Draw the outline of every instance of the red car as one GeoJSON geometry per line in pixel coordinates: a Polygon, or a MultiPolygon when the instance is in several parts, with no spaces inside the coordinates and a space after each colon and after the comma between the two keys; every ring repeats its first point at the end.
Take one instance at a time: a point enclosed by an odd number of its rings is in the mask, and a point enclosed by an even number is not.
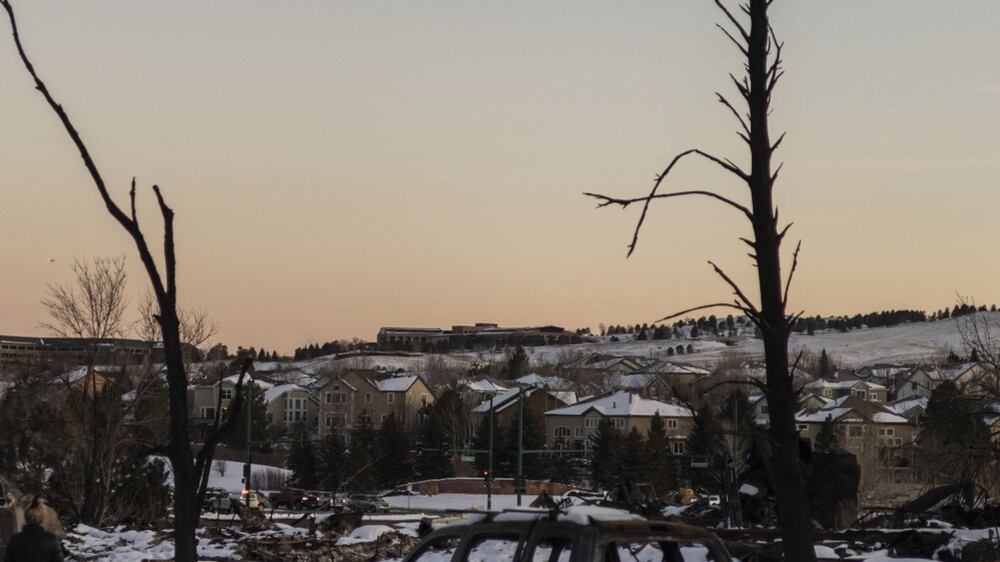
{"type": "Polygon", "coordinates": [[[268,502],[273,506],[277,508],[285,507],[292,509],[315,508],[319,503],[318,498],[302,489],[287,488],[279,492],[272,492],[268,497],[268,502]]]}

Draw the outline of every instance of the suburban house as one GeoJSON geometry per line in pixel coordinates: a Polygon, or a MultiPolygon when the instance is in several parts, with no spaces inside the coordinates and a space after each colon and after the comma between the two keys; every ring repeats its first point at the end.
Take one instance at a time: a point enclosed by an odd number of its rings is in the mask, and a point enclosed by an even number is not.
{"type": "Polygon", "coordinates": [[[608,373],[617,373],[622,374],[636,372],[647,366],[648,361],[633,357],[614,355],[607,355],[596,353],[592,353],[583,357],[560,364],[557,370],[578,382],[600,384],[608,373]]]}
{"type": "Polygon", "coordinates": [[[673,398],[675,394],[671,386],[666,383],[660,376],[650,373],[635,373],[627,374],[611,373],[606,376],[604,382],[604,388],[611,391],[618,390],[625,390],[639,395],[646,398],[655,400],[673,398]]]}
{"type": "Polygon", "coordinates": [[[835,400],[847,396],[853,396],[864,401],[884,403],[888,400],[888,388],[883,385],[859,379],[844,380],[840,379],[818,379],[805,385],[804,389],[821,397],[835,400]]]}
{"type": "Polygon", "coordinates": [[[615,429],[628,433],[634,428],[644,435],[648,432],[652,418],[658,414],[664,421],[673,454],[683,454],[686,449],[686,441],[694,425],[693,413],[687,408],[647,398],[622,390],[593,397],[571,405],[545,412],[547,441],[549,447],[570,447],[576,449],[589,448],[591,436],[596,432],[601,419],[610,419],[615,429]]]}
{"type": "MultiPolygon", "coordinates": [[[[232,375],[212,384],[193,385],[188,388],[188,395],[189,417],[195,423],[206,424],[214,421],[217,408],[221,407],[223,414],[227,412],[235,395],[235,389],[240,375],[232,375]]],[[[267,382],[251,378],[247,375],[245,382],[253,381],[261,391],[266,391],[274,385],[267,382]]]]}
{"type": "Polygon", "coordinates": [[[915,429],[905,417],[893,413],[889,408],[857,396],[848,394],[829,402],[821,408],[800,410],[795,416],[796,428],[800,436],[814,444],[825,422],[832,423],[840,445],[846,450],[856,454],[861,454],[875,449],[893,449],[912,443],[915,429]]]}
{"type": "Polygon", "coordinates": [[[264,391],[264,398],[271,421],[272,431],[277,435],[292,433],[300,428],[304,428],[311,433],[317,430],[319,405],[317,399],[309,389],[293,383],[272,386],[264,391]]]}
{"type": "MultiPolygon", "coordinates": [[[[769,426],[770,421],[767,401],[765,395],[761,394],[751,394],[747,398],[753,410],[753,415],[754,423],[760,426],[765,427],[769,426]]],[[[822,397],[810,392],[802,394],[798,399],[798,407],[805,410],[814,409],[821,409],[833,400],[822,397]]]]}
{"type": "Polygon", "coordinates": [[[855,377],[870,382],[879,384],[891,389],[896,388],[901,380],[907,377],[916,369],[921,368],[912,366],[891,364],[876,364],[862,367],[855,372],[855,377]]]}
{"type": "Polygon", "coordinates": [[[920,366],[915,367],[898,378],[895,384],[895,400],[903,400],[918,397],[929,397],[937,386],[951,377],[951,371],[930,367],[920,366]]]}
{"type": "Polygon", "coordinates": [[[670,390],[670,394],[664,394],[658,388],[657,393],[660,399],[676,396],[689,401],[697,391],[697,386],[711,371],[694,365],[670,361],[663,361],[640,370],[636,374],[649,374],[654,375],[664,383],[665,388],[670,390]]]}
{"type": "Polygon", "coordinates": [[[570,396],[575,397],[571,391],[552,391],[540,386],[519,386],[496,395],[492,400],[486,401],[472,409],[469,421],[471,434],[477,431],[484,417],[488,416],[492,407],[497,427],[505,427],[516,420],[519,409],[519,404],[523,399],[523,407],[526,413],[526,417],[532,417],[540,423],[545,423],[547,411],[568,405],[570,396]]]}
{"type": "Polygon", "coordinates": [[[434,394],[421,376],[416,374],[398,374],[375,381],[376,394],[372,420],[376,427],[380,427],[390,414],[395,414],[396,418],[401,422],[405,430],[412,431],[416,429],[419,423],[422,408],[433,404],[435,399],[434,394]]]}
{"type": "Polygon", "coordinates": [[[907,419],[912,424],[919,425],[921,422],[929,402],[929,398],[925,396],[912,396],[910,397],[896,400],[885,405],[892,412],[907,419]]]}
{"type": "Polygon", "coordinates": [[[464,404],[471,409],[488,400],[491,396],[495,396],[510,389],[485,377],[478,380],[472,380],[464,379],[457,381],[457,390],[464,404]]]}

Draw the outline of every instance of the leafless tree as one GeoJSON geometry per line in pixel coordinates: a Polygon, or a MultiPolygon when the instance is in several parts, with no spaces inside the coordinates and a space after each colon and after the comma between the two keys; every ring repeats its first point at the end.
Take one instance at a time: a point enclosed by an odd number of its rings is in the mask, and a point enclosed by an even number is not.
{"type": "MultiPolygon", "coordinates": [[[[99,195],[111,217],[123,228],[133,241],[150,281],[159,311],[156,317],[161,329],[169,402],[169,442],[159,450],[170,459],[175,484],[174,505],[175,559],[182,562],[193,562],[197,559],[195,531],[199,520],[201,506],[197,499],[204,496],[204,479],[198,477],[210,468],[214,447],[204,446],[198,455],[197,465],[192,451],[188,423],[187,387],[188,380],[185,368],[178,310],[178,294],[176,280],[176,262],[173,214],[158,186],[152,187],[163,222],[163,239],[162,272],[150,247],[136,212],[136,181],[132,179],[128,206],[125,210],[115,202],[102,175],[80,135],[61,105],[56,101],[38,74],[26,53],[20,37],[11,0],[0,0],[0,4],[7,13],[16,50],[35,87],[55,114],[78,151],[99,195]]],[[[245,370],[237,384],[229,422],[240,414],[245,370]]],[[[229,423],[216,425],[218,434],[229,423]]],[[[217,440],[219,436],[213,434],[208,441],[217,440]]]]}
{"type": "Polygon", "coordinates": [[[731,75],[732,82],[746,105],[746,113],[741,113],[724,95],[717,93],[717,99],[736,119],[740,127],[737,133],[750,149],[750,171],[727,158],[694,147],[676,155],[655,179],[653,188],[647,195],[634,198],[622,198],[593,193],[586,194],[597,199],[600,207],[643,204],[627,255],[634,253],[650,205],[655,200],[693,196],[707,197],[723,204],[747,220],[753,231],[753,238],[740,238],[751,250],[750,256],[757,270],[759,302],[755,303],[722,268],[710,261],[709,265],[733,292],[732,302],[719,302],[694,307],[660,319],[658,323],[708,308],[730,308],[745,314],[760,330],[764,342],[767,380],[758,386],[767,395],[770,422],[769,439],[774,454],[766,455],[778,505],[785,559],[808,562],[816,560],[812,542],[811,513],[795,427],[796,391],[792,383],[795,366],[789,364],[788,341],[791,327],[799,315],[786,313],[790,286],[797,264],[798,246],[793,254],[791,268],[786,278],[781,273],[781,245],[791,225],[779,226],[778,213],[773,201],[773,187],[781,167],[772,168],[772,157],[782,142],[784,134],[772,141],[768,123],[773,92],[783,74],[782,53],[783,43],[776,38],[767,13],[773,0],[748,0],[735,11],[720,0],[714,0],[728,23],[718,26],[745,59],[745,75],[741,78],[731,75]],[[719,167],[748,188],[750,200],[749,206],[709,189],[686,190],[660,193],[660,189],[677,163],[693,155],[719,167]]]}
{"type": "MultiPolygon", "coordinates": [[[[206,352],[210,342],[217,334],[220,328],[219,323],[210,316],[206,309],[178,309],[179,329],[181,342],[185,348],[185,362],[189,363],[194,359],[189,352],[195,349],[206,352]]],[[[157,320],[158,312],[158,306],[152,294],[146,293],[139,304],[139,318],[136,324],[135,331],[141,340],[152,343],[161,341],[162,337],[160,326],[157,320]]]]}
{"type": "Polygon", "coordinates": [[[125,329],[124,315],[128,302],[125,294],[128,276],[125,270],[125,257],[114,258],[99,257],[89,261],[74,260],[72,268],[75,278],[72,284],[49,285],[46,295],[41,302],[49,317],[49,321],[40,323],[40,327],[60,336],[97,339],[103,339],[121,336],[125,329]]]}

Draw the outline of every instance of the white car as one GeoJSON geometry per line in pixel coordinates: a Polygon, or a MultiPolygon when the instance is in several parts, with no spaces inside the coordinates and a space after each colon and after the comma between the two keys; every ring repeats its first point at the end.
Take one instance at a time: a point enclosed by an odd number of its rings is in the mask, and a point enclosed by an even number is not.
{"type": "Polygon", "coordinates": [[[721,500],[720,496],[716,495],[710,495],[707,500],[709,506],[713,507],[717,507],[721,505],[721,500]]]}

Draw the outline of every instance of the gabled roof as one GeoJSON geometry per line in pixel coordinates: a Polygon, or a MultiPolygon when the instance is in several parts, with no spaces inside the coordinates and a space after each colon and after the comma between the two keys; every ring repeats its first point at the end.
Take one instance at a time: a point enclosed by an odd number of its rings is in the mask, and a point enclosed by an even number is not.
{"type": "Polygon", "coordinates": [[[887,390],[887,387],[880,384],[861,379],[841,380],[818,379],[809,383],[804,387],[811,390],[836,389],[851,389],[859,385],[865,385],[871,390],[887,390]]]}
{"type": "Polygon", "coordinates": [[[662,374],[683,374],[704,376],[712,373],[708,369],[685,363],[670,361],[664,361],[640,370],[641,373],[662,374]]]}
{"type": "Polygon", "coordinates": [[[917,407],[926,409],[927,405],[929,402],[929,398],[924,396],[914,396],[885,404],[885,407],[892,412],[898,415],[904,415],[917,407]]]}
{"type": "MultiPolygon", "coordinates": [[[[248,381],[252,380],[256,384],[259,389],[267,390],[275,386],[271,383],[258,379],[247,376],[244,379],[244,381],[248,381]]],[[[228,376],[221,380],[224,382],[227,382],[233,384],[237,384],[239,380],[239,375],[237,374],[228,376]]]]}
{"type": "Polygon", "coordinates": [[[649,417],[658,413],[663,417],[693,417],[693,413],[688,408],[655,400],[647,399],[626,391],[618,391],[597,396],[568,406],[548,411],[545,415],[562,416],[578,416],[583,415],[593,410],[605,416],[626,417],[632,416],[649,417]]]}
{"type": "Polygon", "coordinates": [[[376,386],[380,392],[406,392],[420,379],[419,375],[410,374],[410,375],[393,376],[376,382],[376,386]]]}
{"type": "Polygon", "coordinates": [[[606,387],[617,389],[640,390],[647,387],[657,380],[657,375],[649,373],[631,373],[627,374],[611,373],[604,378],[606,387]]]}
{"type": "Polygon", "coordinates": [[[562,391],[551,391],[543,387],[537,386],[519,386],[503,392],[494,396],[492,401],[487,400],[472,409],[472,413],[484,414],[489,412],[491,407],[491,401],[494,412],[501,412],[510,407],[516,405],[521,392],[523,392],[525,398],[531,397],[537,391],[543,391],[553,398],[564,404],[572,404],[576,398],[575,393],[562,391]]]}
{"type": "Polygon", "coordinates": [[[523,385],[540,386],[558,390],[566,390],[572,387],[572,382],[564,378],[554,376],[546,377],[533,373],[521,377],[515,380],[516,384],[523,385]]]}
{"type": "Polygon", "coordinates": [[[884,406],[864,401],[853,396],[848,395],[829,402],[819,409],[803,409],[796,413],[795,417],[796,423],[822,423],[828,420],[835,422],[845,418],[852,414],[861,418],[875,423],[886,424],[909,424],[907,419],[894,413],[884,406]]]}
{"type": "Polygon", "coordinates": [[[463,379],[459,381],[459,385],[472,392],[487,393],[496,393],[508,390],[508,388],[500,385],[486,378],[482,378],[474,381],[473,380],[463,379]]]}
{"type": "Polygon", "coordinates": [[[264,393],[264,398],[267,403],[270,403],[279,398],[290,391],[297,390],[308,390],[296,384],[289,383],[270,387],[264,393]]]}

